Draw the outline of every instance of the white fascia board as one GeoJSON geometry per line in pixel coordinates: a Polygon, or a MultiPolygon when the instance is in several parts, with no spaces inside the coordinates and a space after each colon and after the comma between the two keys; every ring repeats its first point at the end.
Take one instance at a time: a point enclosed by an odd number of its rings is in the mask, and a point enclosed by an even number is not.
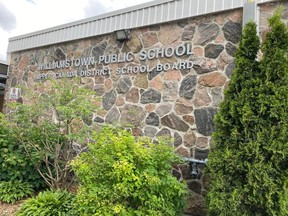
{"type": "Polygon", "coordinates": [[[104,19],[118,15],[137,10],[157,5],[173,1],[175,0],[158,0],[154,1],[153,1],[134,6],[119,10],[110,12],[96,16],[91,17],[72,22],[41,30],[30,33],[24,34],[22,35],[9,38],[9,42],[14,40],[21,39],[25,37],[29,37],[42,34],[46,34],[46,33],[55,31],[61,29],[69,28],[71,27],[80,25],[98,20],[104,19]]]}
{"type": "MultiPolygon", "coordinates": [[[[130,29],[174,21],[187,18],[230,10],[243,7],[247,0],[155,0],[146,3],[97,16],[65,24],[27,34],[22,35],[10,38],[7,51],[8,55],[14,52],[46,46],[90,37],[108,34],[120,29],[130,29]],[[119,19],[124,21],[116,25],[114,24],[119,22],[119,19]],[[137,19],[132,19],[137,14],[137,19]],[[185,9],[189,7],[189,11],[185,9]],[[164,7],[168,10],[163,10],[164,7]]],[[[258,2],[271,2],[274,0],[254,0],[258,2]]]]}

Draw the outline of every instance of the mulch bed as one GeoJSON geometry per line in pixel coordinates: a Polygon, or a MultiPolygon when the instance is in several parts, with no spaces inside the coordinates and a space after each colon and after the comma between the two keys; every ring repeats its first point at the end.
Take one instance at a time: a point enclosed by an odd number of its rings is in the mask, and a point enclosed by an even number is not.
{"type": "Polygon", "coordinates": [[[14,216],[19,209],[20,209],[20,205],[25,201],[23,200],[24,201],[19,201],[13,204],[9,204],[0,202],[0,216],[14,216]]]}

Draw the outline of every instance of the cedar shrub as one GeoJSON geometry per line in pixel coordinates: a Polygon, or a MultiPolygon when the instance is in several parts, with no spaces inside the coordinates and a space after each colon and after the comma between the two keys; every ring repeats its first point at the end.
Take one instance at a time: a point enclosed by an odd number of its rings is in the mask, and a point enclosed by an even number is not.
{"type": "Polygon", "coordinates": [[[256,59],[259,48],[259,39],[256,33],[256,25],[250,21],[244,28],[240,44],[235,57],[236,65],[231,81],[219,110],[214,120],[215,128],[213,135],[213,146],[209,155],[208,170],[211,180],[207,199],[208,215],[248,215],[263,215],[288,215],[287,209],[288,193],[287,181],[288,177],[288,102],[288,62],[287,58],[288,38],[287,28],[281,20],[281,13],[279,9],[269,20],[270,31],[262,45],[263,58],[260,62],[256,59]]]}

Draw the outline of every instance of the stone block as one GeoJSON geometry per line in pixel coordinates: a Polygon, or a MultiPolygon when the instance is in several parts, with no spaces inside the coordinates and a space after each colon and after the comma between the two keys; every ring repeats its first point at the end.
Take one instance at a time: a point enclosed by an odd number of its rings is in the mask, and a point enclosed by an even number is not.
{"type": "Polygon", "coordinates": [[[187,99],[192,99],[194,95],[197,82],[197,79],[195,75],[187,75],[182,81],[180,87],[179,95],[187,99]]]}
{"type": "Polygon", "coordinates": [[[161,119],[161,124],[168,127],[179,131],[186,132],[189,128],[189,126],[182,120],[176,115],[174,113],[170,113],[172,114],[167,115],[162,118],[161,119]]]}
{"type": "Polygon", "coordinates": [[[153,103],[160,103],[161,99],[161,93],[158,91],[153,89],[149,89],[145,91],[144,91],[141,96],[141,102],[142,104],[153,103]]]}
{"type": "Polygon", "coordinates": [[[215,113],[216,115],[217,110],[216,108],[208,107],[206,108],[196,109],[194,112],[195,116],[197,131],[202,134],[206,136],[210,136],[212,133],[214,129],[213,121],[214,117],[215,113]]]}

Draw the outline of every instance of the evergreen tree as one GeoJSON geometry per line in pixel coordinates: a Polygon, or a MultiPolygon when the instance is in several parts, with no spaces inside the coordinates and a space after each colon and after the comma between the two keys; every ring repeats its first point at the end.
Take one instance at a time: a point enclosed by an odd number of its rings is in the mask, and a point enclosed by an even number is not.
{"type": "Polygon", "coordinates": [[[248,215],[270,215],[287,215],[286,204],[288,197],[285,183],[288,178],[288,104],[288,63],[286,53],[288,46],[288,39],[287,28],[281,20],[281,15],[279,11],[269,19],[270,32],[263,44],[263,59],[259,64],[256,60],[259,44],[259,40],[256,34],[256,25],[250,22],[244,27],[242,38],[236,56],[236,67],[232,76],[230,85],[225,93],[225,97],[215,118],[215,131],[213,135],[214,146],[211,150],[209,157],[208,171],[211,177],[210,189],[207,198],[208,211],[210,215],[248,215]]]}

